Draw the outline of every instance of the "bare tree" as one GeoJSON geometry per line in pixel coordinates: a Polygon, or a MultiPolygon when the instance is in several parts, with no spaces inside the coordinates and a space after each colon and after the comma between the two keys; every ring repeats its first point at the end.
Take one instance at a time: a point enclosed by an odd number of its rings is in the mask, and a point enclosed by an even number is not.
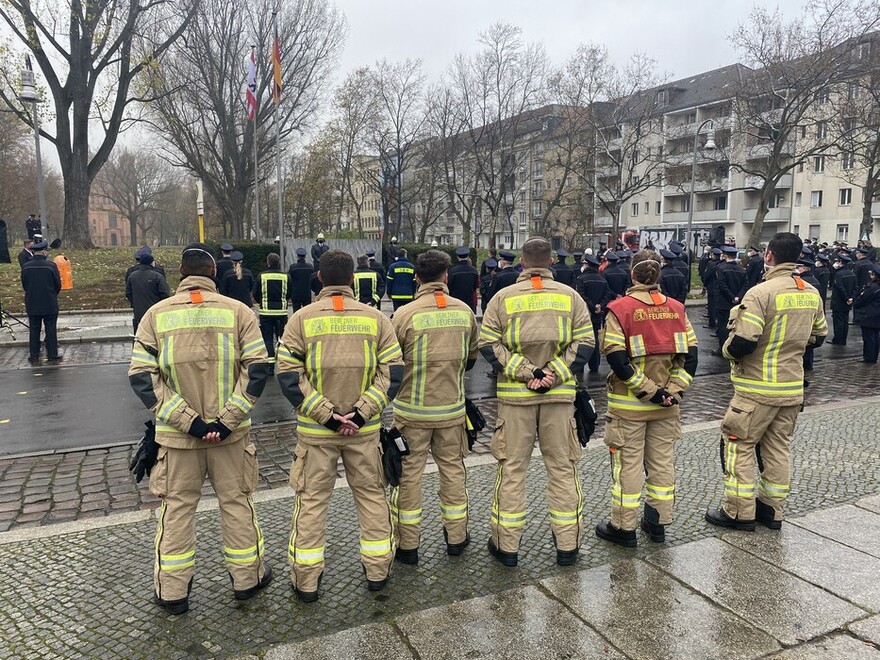
{"type": "MultiPolygon", "coordinates": [[[[128,105],[140,100],[132,87],[140,74],[154,65],[181,35],[193,16],[198,0],[152,0],[146,3],[118,0],[71,0],[65,3],[23,0],[8,0],[0,5],[0,16],[19,43],[33,55],[53,102],[55,134],[40,131],[56,148],[64,182],[64,241],[72,247],[92,247],[88,219],[89,196],[92,183],[109,157],[126,122],[128,105]],[[97,128],[102,136],[96,149],[91,140],[97,128]]],[[[16,84],[7,75],[0,99],[32,128],[32,117],[16,98],[16,84]]]]}
{"type": "MultiPolygon", "coordinates": [[[[186,31],[185,38],[152,72],[149,86],[159,98],[151,105],[153,126],[168,143],[166,158],[202,179],[206,192],[216,203],[224,231],[236,239],[245,236],[255,179],[253,129],[247,118],[244,101],[245,59],[254,44],[261,62],[270,52],[273,35],[272,15],[277,6],[282,56],[283,99],[277,116],[274,103],[260,102],[257,117],[260,132],[257,151],[261,161],[274,154],[277,117],[282,142],[306,126],[324,99],[325,83],[333,69],[347,31],[343,15],[322,0],[294,0],[279,5],[275,0],[202,0],[198,15],[186,31]]],[[[272,74],[270,66],[260,66],[256,97],[261,100],[267,97],[272,74]]]]}
{"type": "Polygon", "coordinates": [[[776,196],[776,189],[784,175],[831,151],[832,131],[823,132],[821,126],[828,118],[830,100],[840,82],[849,77],[853,49],[867,33],[875,29],[880,21],[880,9],[876,0],[815,0],[806,5],[804,14],[787,22],[780,12],[756,7],[730,38],[746,65],[754,69],[753,73],[743,76],[733,102],[734,133],[741,138],[732,142],[727,156],[732,170],[744,174],[752,189],[758,192],[759,202],[747,243],[757,245],[761,240],[765,218],[776,196]]]}
{"type": "Polygon", "coordinates": [[[158,202],[151,214],[155,219],[153,230],[159,245],[185,245],[197,238],[194,201],[196,197],[196,187],[194,179],[184,179],[175,181],[158,202]]]}
{"type": "Polygon", "coordinates": [[[334,199],[337,188],[336,173],[331,145],[325,140],[316,140],[300,153],[291,158],[284,182],[285,213],[287,224],[294,237],[302,238],[314,236],[320,231],[328,231],[335,221],[337,209],[334,199]]]}

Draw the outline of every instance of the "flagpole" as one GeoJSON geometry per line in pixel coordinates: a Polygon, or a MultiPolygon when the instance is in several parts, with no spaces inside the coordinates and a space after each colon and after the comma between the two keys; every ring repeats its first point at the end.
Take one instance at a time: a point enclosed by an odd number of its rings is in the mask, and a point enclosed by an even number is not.
{"type": "Polygon", "coordinates": [[[273,18],[275,34],[275,41],[273,49],[274,57],[273,84],[276,84],[275,109],[276,137],[276,164],[278,221],[279,229],[279,253],[281,260],[282,271],[286,268],[285,251],[285,235],[283,217],[283,201],[282,190],[283,186],[281,160],[281,128],[280,115],[281,89],[280,80],[274,77],[276,73],[280,78],[280,45],[278,38],[277,12],[273,12],[273,18]]]}
{"type": "MultiPolygon", "coordinates": [[[[253,139],[254,143],[254,152],[255,184],[254,188],[255,198],[256,226],[256,241],[261,242],[261,233],[259,193],[259,171],[258,148],[258,118],[259,104],[256,102],[254,110],[254,121],[253,123],[254,135],[253,139]]],[[[254,46],[252,46],[252,58],[254,61],[255,70],[257,67],[256,58],[254,52],[254,46]]],[[[256,90],[253,91],[256,99],[256,90]]],[[[256,74],[254,79],[257,80],[256,74]]]]}

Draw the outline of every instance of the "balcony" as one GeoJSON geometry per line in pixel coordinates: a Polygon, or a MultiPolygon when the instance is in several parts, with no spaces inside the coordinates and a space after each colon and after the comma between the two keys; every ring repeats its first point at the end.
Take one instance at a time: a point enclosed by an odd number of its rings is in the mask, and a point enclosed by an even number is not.
{"type": "MultiPolygon", "coordinates": [[[[749,160],[768,158],[772,153],[774,146],[772,143],[764,143],[760,144],[757,144],[749,148],[748,155],[749,160]]],[[[793,145],[791,142],[787,142],[782,145],[780,152],[780,155],[785,156],[790,156],[793,151],[793,145]]]]}
{"type": "MultiPolygon", "coordinates": [[[[727,193],[727,179],[698,180],[695,181],[694,188],[694,193],[715,193],[720,195],[727,193]]],[[[668,184],[665,186],[664,195],[669,196],[678,195],[676,196],[689,195],[691,182],[689,180],[676,185],[668,184]]]]}
{"type": "MultiPolygon", "coordinates": [[[[760,189],[764,182],[764,178],[759,176],[751,176],[745,178],[744,185],[750,188],[760,189]]],[[[780,180],[775,189],[777,190],[784,189],[788,189],[792,188],[793,182],[793,174],[785,174],[780,180]]]]}
{"type": "Polygon", "coordinates": [[[596,216],[594,219],[594,227],[612,227],[612,218],[609,216],[596,216]]]}
{"type": "MultiPolygon", "coordinates": [[[[728,210],[695,210],[693,216],[693,223],[710,223],[715,224],[728,222],[728,210]]],[[[664,212],[662,219],[663,224],[687,225],[688,221],[688,212],[664,212]]]]}
{"type": "Polygon", "coordinates": [[[871,208],[871,215],[876,218],[876,217],[880,217],[880,202],[873,202],[871,208]]]}
{"type": "MultiPolygon", "coordinates": [[[[789,223],[791,216],[791,209],[787,207],[770,208],[764,220],[765,223],[789,223]]],[[[743,209],[742,214],[742,222],[748,224],[752,224],[757,212],[757,208],[743,209]]]]}

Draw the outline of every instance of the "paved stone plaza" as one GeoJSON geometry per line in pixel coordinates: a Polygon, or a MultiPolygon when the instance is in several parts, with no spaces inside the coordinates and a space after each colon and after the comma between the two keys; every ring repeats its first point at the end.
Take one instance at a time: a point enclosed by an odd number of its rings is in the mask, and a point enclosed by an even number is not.
{"type": "Polygon", "coordinates": [[[349,490],[341,487],[334,493],[329,516],[327,567],[320,601],[306,606],[295,600],[289,586],[285,556],[292,500],[285,489],[262,495],[258,508],[269,560],[278,578],[265,592],[246,604],[235,603],[221,558],[218,515],[211,510],[198,514],[199,560],[189,614],[173,619],[151,604],[151,512],[129,512],[129,522],[91,528],[92,520],[35,529],[19,528],[0,535],[0,577],[6,586],[0,599],[1,657],[154,657],[232,656],[268,653],[266,657],[355,658],[608,658],[758,657],[793,646],[784,657],[880,657],[877,647],[860,639],[880,644],[877,613],[880,607],[880,497],[880,453],[873,430],[880,422],[880,410],[872,400],[817,408],[801,417],[795,443],[793,486],[784,533],[724,534],[702,521],[706,505],[717,503],[721,492],[717,426],[709,423],[688,432],[678,449],[677,519],[665,547],[643,539],[638,550],[625,550],[595,539],[590,530],[607,514],[609,479],[607,454],[598,443],[585,451],[580,465],[586,500],[582,556],[577,566],[564,569],[555,566],[544,501],[544,477],[540,458],[533,461],[529,477],[529,515],[518,569],[501,568],[485,551],[490,491],[496,470],[486,459],[469,469],[473,545],[458,559],[445,556],[437,511],[437,474],[426,476],[426,519],[419,567],[396,566],[390,586],[380,594],[367,592],[358,559],[356,522],[349,490]],[[329,639],[298,642],[317,635],[335,635],[329,639]]]}

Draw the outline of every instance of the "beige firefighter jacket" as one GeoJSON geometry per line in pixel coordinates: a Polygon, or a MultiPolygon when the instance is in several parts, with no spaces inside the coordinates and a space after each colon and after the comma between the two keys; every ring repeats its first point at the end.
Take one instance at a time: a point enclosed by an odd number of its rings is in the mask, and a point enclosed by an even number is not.
{"type": "Polygon", "coordinates": [[[374,437],[380,426],[380,415],[400,386],[403,373],[402,355],[391,322],[382,312],[355,300],[350,286],[327,286],[313,303],[297,311],[288,322],[279,346],[276,370],[282,391],[297,410],[297,431],[299,438],[314,443],[347,441],[351,442],[374,437]],[[358,436],[345,437],[325,427],[334,413],[344,415],[356,410],[365,422],[358,436]]]}
{"type": "Polygon", "coordinates": [[[450,296],[446,284],[435,282],[421,285],[412,302],[398,309],[391,321],[402,349],[405,366],[402,386],[394,402],[395,420],[416,428],[440,428],[463,424],[465,416],[464,375],[468,361],[476,359],[478,348],[478,327],[473,313],[465,303],[450,296]]]}
{"type": "Polygon", "coordinates": [[[140,322],[133,348],[129,376],[132,387],[144,403],[156,416],[156,441],[163,446],[186,449],[212,446],[187,433],[197,416],[207,423],[218,421],[233,432],[222,443],[232,443],[246,435],[251,422],[250,413],[265,385],[268,375],[267,352],[253,311],[240,302],[217,293],[215,282],[209,277],[191,276],[183,279],[174,295],[152,306],[140,322]]]}
{"type": "Polygon", "coordinates": [[[731,360],[731,379],[736,393],[744,398],[761,404],[775,406],[791,406],[803,403],[804,375],[802,357],[807,346],[815,343],[817,338],[826,336],[828,330],[823,307],[817,289],[794,276],[795,263],[783,263],[765,272],[764,281],[749,290],[744,297],[741,304],[732,310],[728,326],[730,334],[722,349],[724,356],[731,360]],[[727,350],[736,336],[757,344],[754,351],[737,361],[727,350]]]}
{"type": "Polygon", "coordinates": [[[582,298],[569,286],[554,281],[550,269],[528,269],[521,273],[516,283],[499,291],[487,305],[480,332],[480,351],[498,373],[497,393],[500,400],[507,404],[522,405],[573,401],[577,384],[575,377],[580,375],[595,345],[590,315],[582,298]],[[552,372],[555,377],[554,385],[544,394],[527,388],[527,382],[533,378],[535,369],[552,372]]]}
{"type": "MultiPolygon", "coordinates": [[[[622,380],[611,370],[607,381],[609,417],[640,421],[646,421],[676,417],[679,413],[678,406],[665,407],[649,401],[661,388],[681,399],[681,395],[691,385],[693,378],[684,368],[686,356],[680,353],[630,357],[630,362],[635,372],[626,382],[622,380]]],[[[627,340],[620,322],[610,310],[605,317],[605,324],[600,333],[600,347],[603,355],[627,349],[627,340]]],[[[654,305],[650,293],[651,289],[659,291],[659,285],[646,285],[638,284],[626,290],[626,294],[648,305],[654,305]]],[[[688,348],[697,347],[697,338],[689,319],[685,317],[688,348]]]]}

